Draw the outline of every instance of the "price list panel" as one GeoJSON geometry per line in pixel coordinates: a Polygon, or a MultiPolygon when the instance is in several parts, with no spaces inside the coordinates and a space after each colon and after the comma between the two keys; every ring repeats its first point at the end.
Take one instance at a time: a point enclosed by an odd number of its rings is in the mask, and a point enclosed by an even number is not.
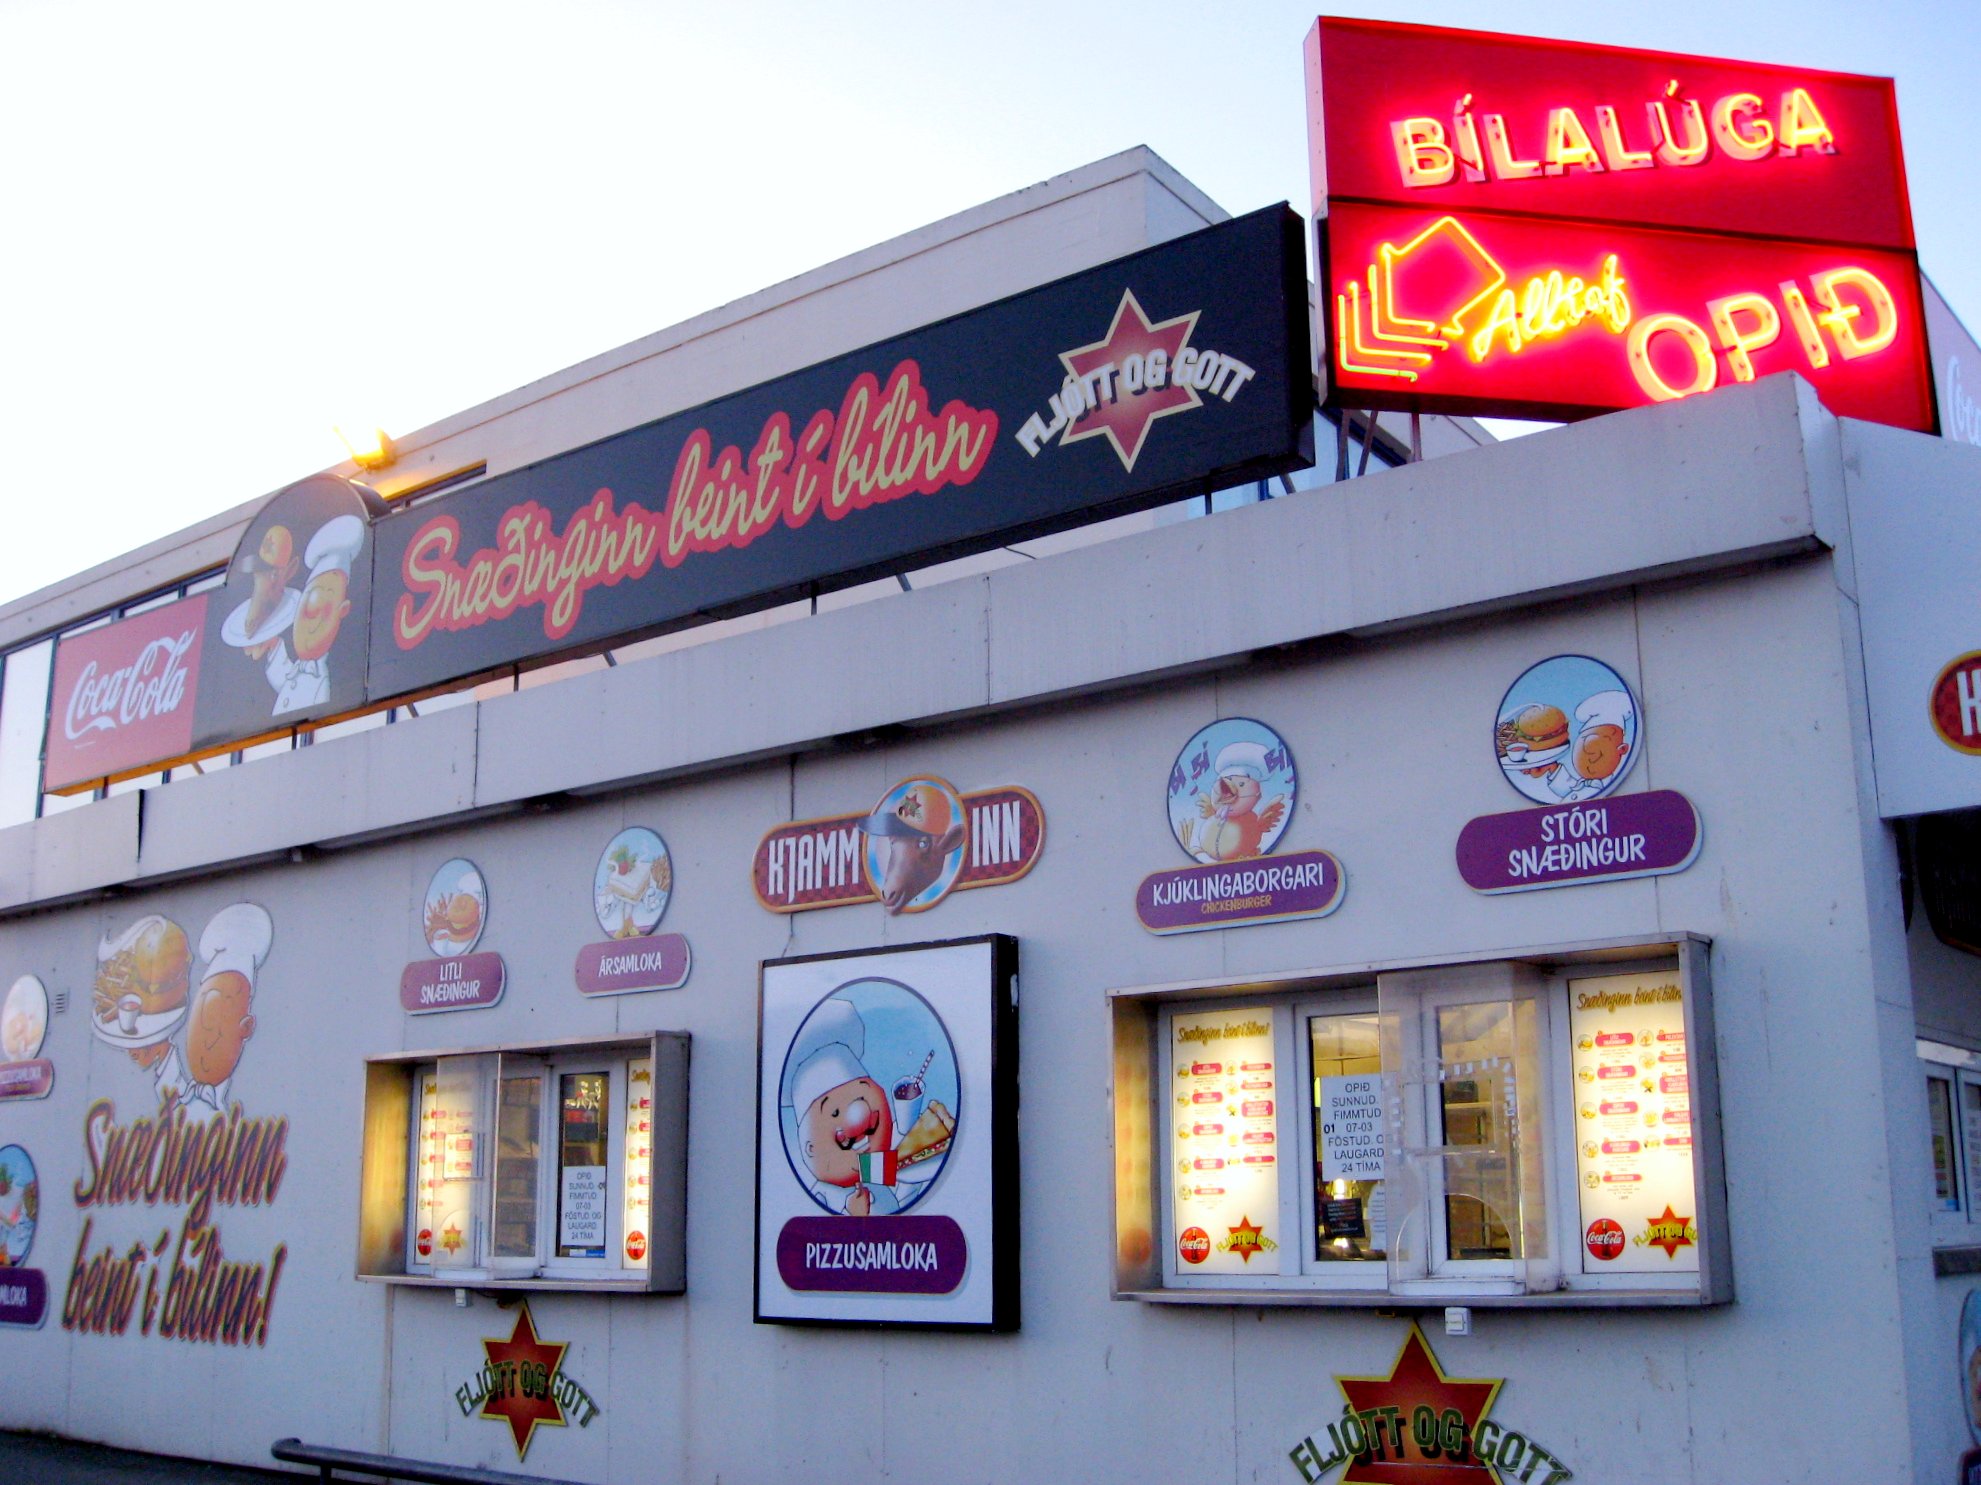
{"type": "Polygon", "coordinates": [[[1698,1271],[1691,1078],[1681,989],[1676,974],[1631,974],[1572,980],[1569,985],[1576,1118],[1577,1170],[1583,1232],[1582,1268],[1587,1273],[1665,1273],[1698,1271]]]}
{"type": "Polygon", "coordinates": [[[1278,1219],[1277,1077],[1270,1012],[1262,1007],[1176,1014],[1171,1021],[1170,1159],[1175,1173],[1173,1207],[1177,1268],[1180,1273],[1276,1275],[1281,1271],[1278,1219]]]}
{"type": "Polygon", "coordinates": [[[624,1180],[622,1233],[623,1261],[627,1267],[642,1267],[647,1263],[651,1237],[651,1200],[650,1175],[652,1166],[654,1070],[651,1058],[638,1058],[629,1063],[624,1139],[624,1180]]]}

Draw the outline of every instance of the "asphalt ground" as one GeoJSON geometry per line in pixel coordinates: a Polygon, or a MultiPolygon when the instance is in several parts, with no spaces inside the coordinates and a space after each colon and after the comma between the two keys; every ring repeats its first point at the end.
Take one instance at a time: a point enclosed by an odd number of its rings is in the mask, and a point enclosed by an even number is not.
{"type": "MultiPolygon", "coordinates": [[[[294,1469],[254,1469],[116,1449],[94,1444],[28,1433],[0,1432],[0,1480],[20,1485],[289,1485],[318,1479],[317,1471],[300,1472],[294,1469]]],[[[354,1478],[339,1474],[339,1481],[354,1478]]]]}

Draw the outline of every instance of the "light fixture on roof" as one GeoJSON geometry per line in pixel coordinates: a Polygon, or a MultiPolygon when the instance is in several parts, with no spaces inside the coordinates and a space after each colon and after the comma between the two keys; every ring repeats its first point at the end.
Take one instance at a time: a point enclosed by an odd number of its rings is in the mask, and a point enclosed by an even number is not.
{"type": "Polygon", "coordinates": [[[345,433],[343,428],[333,429],[353,460],[362,470],[375,471],[389,467],[396,459],[396,451],[391,440],[382,429],[373,428],[359,435],[356,439],[345,433]]]}

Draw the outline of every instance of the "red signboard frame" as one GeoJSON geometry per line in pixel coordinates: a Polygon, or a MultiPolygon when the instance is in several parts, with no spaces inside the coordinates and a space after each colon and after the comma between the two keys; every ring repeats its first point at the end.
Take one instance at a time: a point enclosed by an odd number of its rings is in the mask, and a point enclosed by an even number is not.
{"type": "Polygon", "coordinates": [[[42,787],[57,790],[184,756],[191,748],[208,595],[200,594],[92,631],[65,637],[55,649],[42,787]]]}
{"type": "Polygon", "coordinates": [[[1650,403],[1785,369],[1802,372],[1837,413],[1932,432],[1936,417],[1896,105],[1890,79],[1404,24],[1321,17],[1307,39],[1309,113],[1331,405],[1569,418],[1650,403]],[[1427,279],[1453,292],[1424,295],[1427,279]]]}

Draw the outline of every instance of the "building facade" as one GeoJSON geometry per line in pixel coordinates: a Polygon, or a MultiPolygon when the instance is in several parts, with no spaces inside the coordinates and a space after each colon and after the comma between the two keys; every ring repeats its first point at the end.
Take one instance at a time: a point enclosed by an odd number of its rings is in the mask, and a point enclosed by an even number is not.
{"type": "MultiPolygon", "coordinates": [[[[1425,459],[1370,463],[1366,484],[1307,473],[248,743],[232,763],[175,764],[0,830],[0,948],[8,1003],[1,1422],[120,1446],[261,1463],[269,1443],[346,1447],[578,1479],[1385,1479],[1384,1465],[1440,1465],[1449,1480],[1947,1479],[1974,1418],[1964,1119],[1981,1051],[1976,963],[1912,909],[1924,869],[1882,810],[1855,534],[1883,508],[1981,476],[1981,452],[1836,417],[1791,377],[1491,444],[1460,420],[1427,420],[1425,459]]],[[[1158,160],[1137,151],[1003,199],[646,340],[405,439],[380,490],[428,487],[433,510],[500,473],[1221,220],[1223,214],[1158,160]]],[[[226,566],[250,507],[0,614],[27,654],[41,637],[226,566]]]]}

